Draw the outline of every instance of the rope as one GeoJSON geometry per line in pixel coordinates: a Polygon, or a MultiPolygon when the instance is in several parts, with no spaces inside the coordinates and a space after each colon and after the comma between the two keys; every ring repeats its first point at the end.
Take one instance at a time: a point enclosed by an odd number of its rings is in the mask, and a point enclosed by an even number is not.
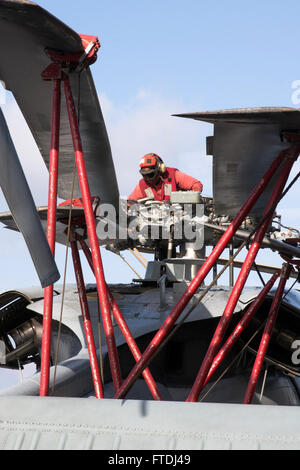
{"type": "Polygon", "coordinates": [[[261,404],[263,396],[266,382],[268,371],[268,364],[267,364],[265,369],[263,381],[260,395],[259,401],[261,404]]]}
{"type": "Polygon", "coordinates": [[[117,253],[119,256],[130,268],[139,278],[140,279],[142,280],[142,278],[134,269],[127,261],[120,253],[117,253]]]}
{"type": "Polygon", "coordinates": [[[253,264],[258,275],[258,276],[260,279],[264,287],[265,287],[266,284],[262,276],[261,272],[260,272],[258,267],[255,261],[254,262],[253,264]]]}
{"type": "Polygon", "coordinates": [[[19,377],[20,383],[23,383],[24,379],[22,369],[21,364],[19,359],[17,359],[18,366],[19,372],[19,377]]]}
{"type": "Polygon", "coordinates": [[[102,384],[102,388],[104,385],[104,376],[103,357],[102,347],[101,330],[101,317],[100,313],[99,296],[97,291],[97,306],[98,324],[98,328],[99,348],[99,355],[100,369],[100,373],[102,384]]]}
{"type": "Polygon", "coordinates": [[[140,256],[140,255],[139,251],[135,249],[133,250],[129,248],[129,250],[142,265],[145,269],[147,267],[143,260],[140,256]]]}
{"type": "Polygon", "coordinates": [[[215,387],[219,382],[226,374],[229,371],[236,361],[236,360],[240,358],[242,354],[248,346],[256,336],[262,329],[264,325],[264,323],[263,322],[260,326],[248,341],[234,358],[228,366],[220,375],[217,380],[216,380],[205,394],[200,398],[199,402],[202,402],[206,397],[215,387]]]}
{"type": "Polygon", "coordinates": [[[64,304],[65,293],[66,279],[68,259],[69,246],[70,238],[71,223],[72,213],[72,207],[73,207],[72,203],[74,191],[76,171],[75,165],[74,164],[72,184],[71,197],[71,203],[69,213],[67,233],[66,250],[65,255],[64,270],[64,274],[63,283],[61,304],[60,311],[60,316],[58,329],[58,333],[56,347],[55,355],[54,374],[52,390],[52,394],[54,393],[56,377],[57,368],[58,360],[59,348],[61,337],[62,320],[64,304]]]}
{"type": "Polygon", "coordinates": [[[148,263],[148,261],[137,248],[134,248],[134,250],[138,255],[144,262],[146,266],[144,267],[147,267],[148,263]]]}
{"type": "Polygon", "coordinates": [[[293,288],[298,281],[299,283],[299,273],[297,278],[292,285],[288,290],[283,297],[282,301],[283,300],[284,300],[289,293],[293,288]]]}

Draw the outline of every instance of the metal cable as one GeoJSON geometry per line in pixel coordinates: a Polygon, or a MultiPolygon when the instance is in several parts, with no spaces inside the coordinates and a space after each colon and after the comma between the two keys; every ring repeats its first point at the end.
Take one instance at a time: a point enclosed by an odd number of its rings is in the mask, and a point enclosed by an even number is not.
{"type": "Polygon", "coordinates": [[[102,331],[101,324],[101,316],[99,300],[99,295],[97,290],[97,313],[98,327],[98,331],[99,351],[99,358],[100,370],[100,374],[102,385],[102,389],[104,386],[104,372],[103,357],[102,344],[102,340],[101,329],[102,331]]]}
{"type": "MultiPolygon", "coordinates": [[[[68,260],[68,256],[69,248],[71,227],[72,217],[73,201],[75,184],[76,170],[76,163],[74,159],[74,162],[72,180],[71,195],[69,212],[68,217],[67,235],[66,244],[65,258],[64,267],[64,273],[62,293],[62,297],[60,311],[60,316],[59,320],[57,340],[55,353],[54,368],[54,372],[52,388],[52,395],[54,394],[55,388],[56,376],[57,370],[59,349],[61,338],[62,321],[64,304],[65,292],[66,280],[68,260]]],[[[78,75],[78,91],[77,110],[78,124],[80,124],[80,110],[81,72],[78,75]]]]}
{"type": "Polygon", "coordinates": [[[130,268],[139,278],[140,279],[142,280],[142,278],[134,269],[127,261],[118,251],[117,253],[118,255],[130,268]]]}
{"type": "Polygon", "coordinates": [[[266,284],[262,276],[261,272],[260,272],[258,267],[255,261],[254,260],[253,264],[258,275],[258,276],[260,279],[264,287],[265,287],[266,284]]]}
{"type": "Polygon", "coordinates": [[[264,323],[263,322],[260,326],[251,337],[248,341],[239,352],[233,359],[226,369],[222,372],[218,378],[207,391],[200,399],[199,402],[202,402],[206,397],[215,387],[219,382],[226,374],[229,371],[236,361],[238,359],[242,356],[242,354],[246,349],[252,341],[262,329],[264,327],[264,323]]]}
{"type": "Polygon", "coordinates": [[[289,293],[293,288],[298,281],[299,283],[299,274],[298,272],[298,277],[294,282],[292,285],[284,295],[282,299],[283,301],[289,293]]]}

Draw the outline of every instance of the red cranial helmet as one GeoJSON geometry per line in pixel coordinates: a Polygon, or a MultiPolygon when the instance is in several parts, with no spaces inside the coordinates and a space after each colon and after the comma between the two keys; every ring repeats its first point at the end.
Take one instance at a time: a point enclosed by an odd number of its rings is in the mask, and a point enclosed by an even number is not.
{"type": "Polygon", "coordinates": [[[158,181],[160,174],[163,174],[166,170],[166,168],[162,160],[157,154],[153,153],[149,153],[144,156],[141,160],[140,165],[140,172],[145,179],[150,182],[154,183],[158,181]]]}

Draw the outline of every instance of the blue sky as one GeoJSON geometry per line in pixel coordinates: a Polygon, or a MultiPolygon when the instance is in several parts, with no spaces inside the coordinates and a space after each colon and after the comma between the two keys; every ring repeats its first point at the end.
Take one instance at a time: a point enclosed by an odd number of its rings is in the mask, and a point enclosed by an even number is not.
{"type": "Polygon", "coordinates": [[[182,99],[187,109],[230,107],[277,104],[290,104],[290,84],[298,75],[298,66],[295,54],[298,41],[298,22],[300,6],[298,1],[263,0],[250,2],[229,0],[198,1],[194,0],[181,1],[175,0],[150,1],[122,0],[103,1],[91,0],[86,5],[78,0],[71,1],[46,0],[39,3],[79,32],[98,35],[102,44],[100,59],[94,70],[95,79],[100,88],[120,104],[127,103],[128,96],[133,96],[139,88],[152,89],[166,97],[182,99]]]}
{"type": "MultiPolygon", "coordinates": [[[[150,151],[160,154],[170,166],[175,166],[201,179],[204,184],[204,194],[211,195],[211,157],[205,157],[205,136],[212,134],[211,126],[170,116],[175,113],[242,107],[273,106],[292,106],[292,83],[300,78],[298,54],[300,3],[295,0],[254,0],[250,2],[230,0],[187,0],[183,1],[175,0],[91,0],[84,2],[77,0],[42,0],[38,3],[79,33],[98,35],[102,46],[96,63],[92,69],[110,139],[121,195],[128,195],[138,179],[138,163],[141,156],[150,151]]],[[[22,163],[37,205],[47,205],[47,172],[31,136],[12,98],[7,95],[7,103],[3,108],[22,163]]],[[[2,261],[1,290],[38,284],[38,280],[20,235],[0,229],[1,244],[0,253],[2,261]]],[[[119,258],[102,250],[108,282],[129,282],[135,276],[119,258]]],[[[295,190],[281,205],[281,211],[288,225],[298,224],[299,190],[295,190]]],[[[259,260],[275,264],[281,263],[279,256],[264,252],[259,260]]],[[[60,245],[57,249],[57,263],[62,274],[65,251],[60,245]]],[[[127,258],[142,275],[144,270],[126,253],[127,258]]],[[[86,282],[94,282],[89,270],[84,262],[86,282]]],[[[68,269],[68,282],[74,282],[72,270],[68,269]]],[[[6,204],[1,197],[0,211],[6,210],[6,204]]],[[[297,162],[293,174],[300,169],[297,162]]]]}

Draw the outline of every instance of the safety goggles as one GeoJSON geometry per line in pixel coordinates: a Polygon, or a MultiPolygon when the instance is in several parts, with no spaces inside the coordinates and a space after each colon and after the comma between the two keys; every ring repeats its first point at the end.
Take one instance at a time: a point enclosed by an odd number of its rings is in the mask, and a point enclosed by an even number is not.
{"type": "Polygon", "coordinates": [[[155,167],[145,167],[147,168],[142,168],[140,171],[141,175],[146,179],[150,180],[154,179],[157,174],[157,168],[155,167]]]}

